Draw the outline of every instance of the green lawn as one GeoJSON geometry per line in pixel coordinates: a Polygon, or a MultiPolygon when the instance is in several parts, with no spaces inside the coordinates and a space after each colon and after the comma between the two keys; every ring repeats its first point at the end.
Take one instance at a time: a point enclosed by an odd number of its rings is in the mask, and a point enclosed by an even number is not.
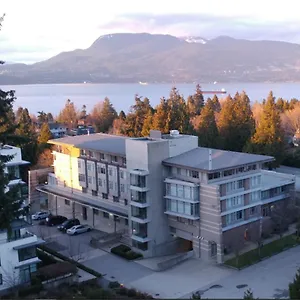
{"type": "Polygon", "coordinates": [[[258,249],[255,249],[248,252],[244,253],[239,256],[238,261],[235,257],[225,262],[225,265],[228,265],[239,269],[244,267],[249,266],[258,262],[264,258],[274,255],[294,246],[294,245],[298,245],[300,244],[300,240],[293,234],[291,235],[285,236],[281,239],[278,239],[263,246],[260,251],[260,258],[259,255],[258,249]]]}

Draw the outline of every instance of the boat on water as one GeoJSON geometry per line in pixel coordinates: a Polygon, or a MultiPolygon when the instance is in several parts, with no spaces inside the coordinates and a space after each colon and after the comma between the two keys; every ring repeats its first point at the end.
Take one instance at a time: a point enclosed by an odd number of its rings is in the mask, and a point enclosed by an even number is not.
{"type": "Polygon", "coordinates": [[[139,81],[139,84],[142,85],[148,85],[148,83],[147,82],[143,82],[139,81]]]}
{"type": "Polygon", "coordinates": [[[223,88],[220,90],[202,90],[202,94],[225,94],[228,92],[223,88]]]}

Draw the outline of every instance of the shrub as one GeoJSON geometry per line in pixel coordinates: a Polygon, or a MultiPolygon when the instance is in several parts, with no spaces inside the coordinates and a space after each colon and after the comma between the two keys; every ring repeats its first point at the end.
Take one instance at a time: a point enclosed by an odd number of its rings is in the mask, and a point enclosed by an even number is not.
{"type": "Polygon", "coordinates": [[[134,260],[143,257],[143,255],[139,253],[137,253],[131,250],[131,248],[125,245],[121,245],[123,244],[120,245],[115,247],[111,249],[111,253],[115,254],[128,260],[134,260]]]}
{"type": "Polygon", "coordinates": [[[25,297],[33,294],[37,294],[41,291],[43,290],[43,285],[41,284],[37,284],[33,285],[30,285],[32,286],[25,287],[19,290],[19,296],[21,297],[25,297]]]}
{"type": "Polygon", "coordinates": [[[130,297],[135,297],[137,295],[137,291],[134,289],[132,288],[127,291],[127,296],[130,297]]]}
{"type": "Polygon", "coordinates": [[[48,254],[44,252],[39,249],[37,249],[37,256],[41,261],[42,266],[45,266],[53,264],[57,262],[57,261],[53,256],[49,255],[48,254]]]}
{"type": "Polygon", "coordinates": [[[115,297],[111,291],[99,288],[97,289],[89,289],[87,290],[85,295],[87,299],[110,299],[115,298],[115,297]]]}
{"type": "Polygon", "coordinates": [[[120,287],[120,283],[117,281],[113,281],[115,282],[110,282],[108,286],[110,289],[115,289],[120,287]]]}
{"type": "Polygon", "coordinates": [[[102,277],[102,275],[98,272],[76,261],[59,253],[56,251],[44,245],[40,245],[38,248],[58,258],[62,260],[70,263],[76,265],[76,267],[85,271],[98,278],[102,277]]]}

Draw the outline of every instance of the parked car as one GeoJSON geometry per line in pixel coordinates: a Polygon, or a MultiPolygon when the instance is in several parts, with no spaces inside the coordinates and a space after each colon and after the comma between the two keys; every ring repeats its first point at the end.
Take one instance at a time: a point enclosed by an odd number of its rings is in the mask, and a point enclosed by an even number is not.
{"type": "Polygon", "coordinates": [[[32,220],[40,220],[45,219],[50,216],[50,213],[45,211],[39,211],[41,212],[36,212],[36,213],[32,215],[32,220]]]}
{"type": "Polygon", "coordinates": [[[57,215],[56,216],[50,215],[50,216],[46,218],[46,225],[49,226],[53,226],[61,224],[67,220],[67,218],[63,216],[57,215]]]}
{"type": "Polygon", "coordinates": [[[67,230],[67,234],[71,235],[75,235],[86,232],[91,231],[91,227],[87,225],[78,225],[74,226],[67,230]]]}
{"type": "Polygon", "coordinates": [[[57,226],[57,228],[58,230],[66,232],[66,231],[74,226],[79,225],[80,225],[80,221],[77,219],[69,219],[67,220],[60,225],[57,226]]]}

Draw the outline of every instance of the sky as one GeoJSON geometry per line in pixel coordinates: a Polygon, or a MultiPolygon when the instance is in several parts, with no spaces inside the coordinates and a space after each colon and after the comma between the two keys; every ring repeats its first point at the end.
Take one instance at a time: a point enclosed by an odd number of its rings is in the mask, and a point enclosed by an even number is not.
{"type": "Polygon", "coordinates": [[[18,62],[31,63],[47,59],[61,52],[88,48],[99,36],[110,33],[131,32],[143,32],[167,34],[178,36],[198,36],[210,39],[221,35],[254,40],[266,39],[300,43],[300,31],[299,0],[193,0],[70,0],[0,0],[0,16],[6,13],[0,34],[0,59],[9,62],[18,62]]]}

